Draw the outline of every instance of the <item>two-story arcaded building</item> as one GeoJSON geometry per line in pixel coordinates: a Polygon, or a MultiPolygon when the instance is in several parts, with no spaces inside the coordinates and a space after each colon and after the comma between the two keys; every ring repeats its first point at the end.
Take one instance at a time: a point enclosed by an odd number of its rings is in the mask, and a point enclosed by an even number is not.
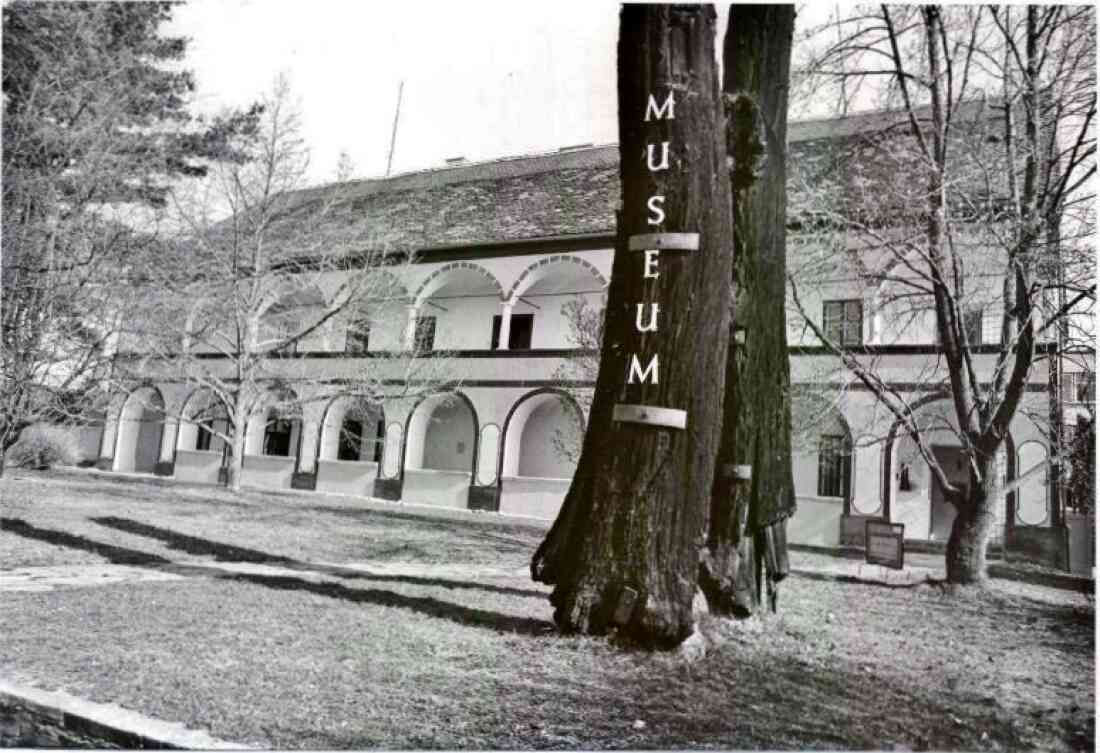
{"type": "MultiPolygon", "coordinates": [[[[387,244],[416,256],[393,282],[396,312],[387,328],[356,329],[355,322],[340,318],[298,346],[293,365],[300,373],[333,381],[353,379],[363,360],[404,349],[432,358],[432,351],[446,351],[459,387],[447,393],[398,399],[365,410],[346,399],[307,403],[300,416],[257,415],[247,432],[244,484],[303,489],[553,519],[568,487],[575,462],[559,446],[583,432],[586,419],[583,395],[594,387],[594,374],[563,380],[579,351],[562,307],[579,296],[599,308],[610,276],[619,185],[618,146],[584,146],[549,153],[473,164],[453,159],[443,168],[346,185],[346,218],[383,229],[387,244]]],[[[788,323],[798,440],[794,463],[798,509],[788,529],[791,542],[830,546],[859,540],[868,518],[903,522],[909,539],[944,540],[953,515],[908,436],[791,314],[788,323]]],[[[931,424],[944,422],[932,442],[948,467],[963,472],[942,385],[944,377],[930,320],[892,311],[882,289],[870,288],[846,267],[842,252],[829,271],[806,276],[800,298],[835,340],[876,363],[879,372],[931,424]]],[[[225,454],[217,439],[185,419],[210,398],[165,378],[115,399],[99,438],[97,464],[101,469],[172,476],[181,481],[218,483],[225,454]]],[[[1000,463],[1006,483],[1049,460],[1051,454],[1041,417],[1093,401],[1089,377],[1064,376],[1072,401],[1057,404],[1045,360],[1033,368],[1025,404],[1013,425],[1000,463]]],[[[1054,479],[1044,470],[1030,475],[1005,496],[1004,530],[1021,540],[1057,537],[1060,521],[1054,479]]],[[[830,142],[882,124],[882,114],[790,124],[792,164],[830,142]]],[[[991,370],[1001,311],[993,295],[975,304],[972,325],[978,378],[991,370]]],[[[788,265],[795,270],[839,241],[792,226],[788,265]]],[[[1064,371],[1083,374],[1089,359],[1065,362],[1064,371]]]]}

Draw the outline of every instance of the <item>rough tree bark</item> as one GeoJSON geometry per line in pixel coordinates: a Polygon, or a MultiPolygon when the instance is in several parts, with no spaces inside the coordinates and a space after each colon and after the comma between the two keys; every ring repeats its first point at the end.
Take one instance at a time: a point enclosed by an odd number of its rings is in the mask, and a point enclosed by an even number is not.
{"type": "Polygon", "coordinates": [[[603,633],[614,627],[643,645],[669,647],[681,642],[693,629],[692,602],[719,437],[727,342],[714,334],[726,331],[729,322],[732,249],[729,184],[726,179],[723,117],[719,102],[714,48],[715,12],[710,6],[627,5],[622,9],[618,58],[621,168],[623,203],[609,293],[599,374],[578,469],[557,520],[532,559],[532,578],[555,585],[551,598],[558,627],[566,632],[603,633]],[[615,404],[633,404],[686,410],[686,430],[612,421],[615,404]],[[628,237],[657,232],[699,233],[697,251],[659,251],[657,256],[629,248],[628,237]],[[658,378],[627,380],[634,355],[644,369],[657,356],[658,378]],[[657,216],[649,200],[663,195],[663,223],[650,224],[657,216]],[[652,304],[657,304],[657,331],[638,332],[649,323],[652,304]],[[663,141],[669,144],[669,168],[660,169],[663,141]],[[656,258],[655,277],[646,278],[646,258],[656,258]],[[664,116],[655,111],[672,101],[664,116]]]}
{"type": "Polygon", "coordinates": [[[795,13],[793,5],[732,5],[723,50],[724,90],[735,240],[735,316],[729,331],[731,349],[726,368],[723,431],[710,507],[707,543],[700,560],[699,583],[712,613],[743,616],[755,610],[759,599],[761,563],[766,564],[773,609],[776,584],[786,575],[785,519],[794,512],[795,500],[791,461],[789,366],[785,321],[786,159],[787,104],[791,49],[795,13]],[[735,478],[734,467],[751,466],[751,480],[735,478]]]}
{"type": "Polygon", "coordinates": [[[948,498],[956,505],[957,513],[947,544],[945,564],[948,583],[965,585],[985,583],[987,576],[987,543],[995,525],[996,519],[994,509],[1000,495],[996,493],[996,485],[993,455],[978,458],[972,464],[969,474],[969,486],[957,495],[948,498]]]}

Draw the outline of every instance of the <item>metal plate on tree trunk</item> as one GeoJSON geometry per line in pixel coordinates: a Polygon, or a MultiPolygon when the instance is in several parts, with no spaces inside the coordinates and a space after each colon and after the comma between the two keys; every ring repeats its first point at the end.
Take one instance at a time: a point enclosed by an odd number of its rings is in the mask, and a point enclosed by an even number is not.
{"type": "Polygon", "coordinates": [[[629,237],[629,251],[640,251],[656,249],[675,250],[699,250],[699,233],[656,233],[650,234],[633,235],[629,237]]]}
{"type": "Polygon", "coordinates": [[[676,409],[630,404],[616,404],[613,410],[613,421],[637,423],[655,426],[662,426],[680,429],[686,429],[687,415],[686,411],[676,409]]]}

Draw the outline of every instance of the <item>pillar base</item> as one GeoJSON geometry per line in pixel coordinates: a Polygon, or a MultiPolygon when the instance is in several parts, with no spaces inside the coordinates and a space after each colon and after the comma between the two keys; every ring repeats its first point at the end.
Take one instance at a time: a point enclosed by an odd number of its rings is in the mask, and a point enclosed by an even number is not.
{"type": "Polygon", "coordinates": [[[388,479],[376,478],[373,485],[372,496],[378,498],[390,501],[400,501],[402,496],[403,488],[403,480],[399,478],[388,479]]]}
{"type": "Polygon", "coordinates": [[[475,510],[480,510],[492,512],[498,512],[500,505],[500,487],[495,484],[488,486],[471,485],[469,488],[468,499],[468,509],[475,510]]]}
{"type": "Polygon", "coordinates": [[[95,463],[95,468],[105,471],[109,471],[113,470],[113,458],[107,457],[99,457],[95,463]]]}
{"type": "Polygon", "coordinates": [[[153,474],[159,476],[170,476],[174,475],[174,461],[163,461],[157,463],[154,467],[153,474]]]}
{"type": "Polygon", "coordinates": [[[316,486],[317,478],[316,473],[306,472],[294,472],[291,478],[291,488],[299,490],[316,490],[316,486]]]}

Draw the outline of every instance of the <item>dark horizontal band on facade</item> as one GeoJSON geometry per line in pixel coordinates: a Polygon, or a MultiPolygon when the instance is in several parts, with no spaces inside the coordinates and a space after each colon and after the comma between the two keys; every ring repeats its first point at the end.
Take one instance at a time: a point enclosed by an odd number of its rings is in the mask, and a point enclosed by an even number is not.
{"type": "MultiPolygon", "coordinates": [[[[540,348],[521,350],[502,350],[474,349],[443,351],[434,351],[414,355],[415,358],[438,358],[442,357],[465,358],[558,358],[599,355],[597,351],[590,349],[562,348],[540,348]]],[[[864,345],[844,347],[844,352],[855,355],[942,355],[942,349],[935,345],[864,345]]],[[[344,351],[303,351],[291,355],[271,356],[272,360],[316,359],[396,358],[409,356],[408,352],[387,350],[350,354],[344,351]]],[[[788,353],[793,356],[835,356],[834,352],[826,346],[788,346],[788,353]]],[[[1000,345],[971,346],[971,352],[985,355],[1000,353],[1000,345]]],[[[221,353],[195,353],[190,356],[202,360],[226,359],[231,357],[221,353]]],[[[1035,346],[1037,354],[1047,354],[1056,352],[1056,343],[1040,343],[1035,346]]],[[[142,358],[141,354],[123,354],[123,357],[142,358]]],[[[178,357],[183,354],[175,354],[169,357],[178,357]]]]}
{"type": "MultiPolygon", "coordinates": [[[[934,344],[887,344],[883,345],[853,345],[842,348],[843,352],[854,355],[943,355],[943,348],[934,344]]],[[[800,356],[835,356],[835,352],[830,348],[822,345],[788,346],[788,354],[800,356]]],[[[970,352],[978,354],[996,354],[1001,352],[1001,346],[997,344],[970,345],[970,352]]],[[[1056,342],[1047,343],[1036,343],[1035,348],[1036,353],[1056,353],[1056,342]]]]}
{"type": "MultiPolygon", "coordinates": [[[[951,395],[949,385],[944,382],[883,382],[886,388],[900,392],[925,393],[941,393],[945,398],[951,395]]],[[[853,382],[843,385],[839,382],[812,381],[814,382],[801,381],[792,383],[791,387],[793,392],[817,389],[835,389],[842,386],[846,389],[851,391],[870,392],[871,388],[861,382],[853,382]]],[[[1044,382],[1030,382],[1025,385],[1025,392],[1045,392],[1050,390],[1050,385],[1044,382]]],[[[980,383],[979,388],[985,390],[992,386],[988,383],[980,383]]]]}
{"type": "MultiPolygon", "coordinates": [[[[409,386],[414,387],[431,386],[438,392],[460,391],[465,388],[478,387],[583,389],[595,387],[595,380],[566,380],[544,379],[507,380],[477,379],[446,381],[421,380],[411,379],[383,379],[376,382],[384,386],[409,386]]],[[[298,381],[325,385],[356,384],[354,377],[345,378],[303,378],[299,380],[283,377],[280,381],[291,385],[298,381]]],[[[167,378],[159,380],[146,380],[141,383],[146,386],[154,386],[158,384],[189,384],[189,380],[167,378]]],[[[228,384],[239,380],[227,378],[222,381],[228,384]]],[[[201,388],[202,384],[195,384],[201,388]]]]}
{"type": "MultiPolygon", "coordinates": [[[[347,360],[364,359],[400,358],[411,356],[417,358],[560,358],[596,355],[597,351],[585,349],[557,348],[522,350],[491,350],[483,349],[434,351],[417,354],[410,354],[405,351],[372,351],[350,354],[344,351],[304,351],[289,355],[273,355],[268,357],[271,361],[313,359],[343,359],[347,360]]],[[[200,360],[211,360],[228,359],[232,356],[221,353],[195,353],[188,356],[200,360]]],[[[138,359],[144,357],[139,354],[123,354],[123,356],[138,359]]],[[[184,354],[171,354],[166,359],[183,357],[184,354]]]]}
{"type": "MultiPolygon", "coordinates": [[[[615,234],[610,232],[538,237],[499,241],[478,241],[455,244],[431,246],[418,249],[408,254],[394,253],[379,257],[366,251],[352,252],[338,262],[342,269],[360,268],[370,262],[381,266],[399,264],[407,257],[415,264],[422,264],[461,260],[476,260],[512,256],[523,256],[606,249],[615,246],[615,234]]],[[[333,264],[333,259],[323,256],[300,256],[286,261],[282,266],[306,271],[333,264]]]]}

